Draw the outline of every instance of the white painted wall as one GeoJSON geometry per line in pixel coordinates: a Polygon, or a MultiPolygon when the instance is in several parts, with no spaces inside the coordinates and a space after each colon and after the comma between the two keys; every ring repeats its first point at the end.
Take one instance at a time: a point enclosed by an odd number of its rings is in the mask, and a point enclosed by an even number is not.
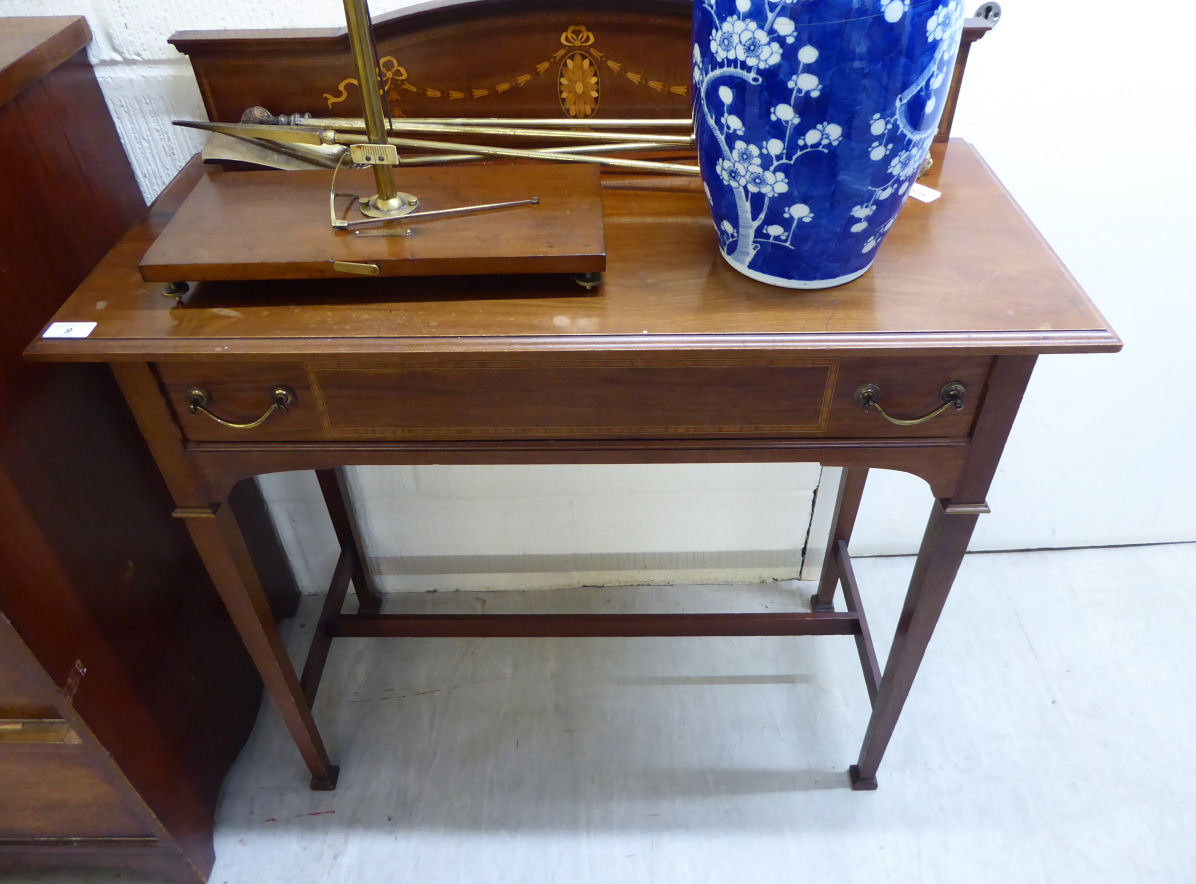
{"type": "MultiPolygon", "coordinates": [[[[353,497],[363,504],[359,513],[371,569],[383,590],[505,589],[688,582],[754,582],[795,577],[819,469],[810,465],[711,464],[705,465],[378,467],[350,470],[353,497]]],[[[312,591],[325,589],[337,552],[312,474],[291,473],[264,477],[262,483],[303,586],[312,591]]]]}
{"type": "MultiPolygon", "coordinates": [[[[1195,286],[1186,265],[1195,227],[1188,214],[1196,204],[1196,175],[1190,170],[1196,85],[1186,69],[1189,53],[1183,25],[1188,3],[1162,0],[1137,19],[1109,0],[1079,6],[1063,0],[1010,0],[999,28],[974,48],[954,131],[974,142],[1124,338],[1127,351],[1117,356],[1043,358],[989,500],[995,512],[981,521],[973,548],[1023,548],[1196,539],[1196,502],[1188,463],[1196,416],[1183,398],[1192,360],[1195,286]]],[[[731,465],[710,467],[496,468],[416,468],[357,472],[376,569],[387,589],[500,587],[789,576],[801,545],[817,470],[808,467],[731,465]]],[[[96,36],[89,53],[146,197],[153,198],[201,143],[199,135],[170,126],[169,119],[203,114],[187,61],[164,42],[174,30],[243,27],[335,26],[342,21],[342,5],[332,0],[279,3],[260,0],[0,0],[0,15],[86,14],[96,36]]],[[[858,553],[895,553],[915,550],[928,507],[925,485],[908,475],[876,472],[866,495],[854,546],[858,553]]],[[[306,590],[321,589],[334,557],[313,479],[301,475],[268,477],[263,483],[306,590]]],[[[375,0],[370,9],[377,15],[411,3],[375,0]]]]}
{"type": "MultiPolygon", "coordinates": [[[[1177,0],[1158,0],[1141,16],[1110,0],[1078,4],[1061,0],[1007,0],[999,27],[972,49],[954,131],[973,142],[1126,343],[1122,353],[1111,356],[1047,356],[1040,361],[989,498],[994,513],[981,519],[971,548],[1009,549],[1195,540],[1196,536],[1196,485],[1193,460],[1196,413],[1185,401],[1196,357],[1196,287],[1191,264],[1196,243],[1196,80],[1191,76],[1192,44],[1184,26],[1191,5],[1177,0]]],[[[854,547],[863,554],[913,551],[928,509],[921,481],[899,474],[876,474],[866,491],[854,547]]]]}

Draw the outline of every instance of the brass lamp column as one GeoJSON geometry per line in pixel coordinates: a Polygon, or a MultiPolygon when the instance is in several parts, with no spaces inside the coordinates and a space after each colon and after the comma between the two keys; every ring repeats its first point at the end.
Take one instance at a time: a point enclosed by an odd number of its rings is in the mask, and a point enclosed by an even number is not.
{"type": "MultiPolygon", "coordinates": [[[[382,88],[370,16],[366,0],[343,0],[349,39],[357,70],[363,104],[363,112],[367,137],[372,145],[388,145],[387,116],[382,101],[382,88]]],[[[371,161],[378,192],[374,196],[360,201],[361,211],[367,216],[384,218],[401,216],[414,210],[418,204],[416,196],[397,191],[390,166],[397,163],[397,152],[391,147],[388,153],[394,153],[393,162],[371,161]]]]}

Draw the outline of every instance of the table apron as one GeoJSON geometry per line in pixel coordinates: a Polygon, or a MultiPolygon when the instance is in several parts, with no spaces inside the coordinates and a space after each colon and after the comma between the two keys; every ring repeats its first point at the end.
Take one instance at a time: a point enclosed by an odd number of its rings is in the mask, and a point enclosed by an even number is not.
{"type": "Polygon", "coordinates": [[[971,447],[968,439],[920,438],[899,440],[811,439],[686,439],[662,440],[583,440],[543,441],[509,440],[441,442],[228,444],[224,443],[190,443],[185,446],[185,456],[212,497],[207,503],[222,501],[239,480],[270,473],[349,466],[380,465],[454,465],[756,463],[819,463],[829,466],[863,466],[907,472],[926,480],[934,497],[949,497],[971,447]]]}

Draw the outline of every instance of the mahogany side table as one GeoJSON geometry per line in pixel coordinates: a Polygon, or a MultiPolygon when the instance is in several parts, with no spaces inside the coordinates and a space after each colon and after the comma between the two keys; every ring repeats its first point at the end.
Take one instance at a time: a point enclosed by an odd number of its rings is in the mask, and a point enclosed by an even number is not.
{"type": "Polygon", "coordinates": [[[876,788],[876,773],[975,525],[1038,355],[1117,351],[1120,341],[970,145],[956,140],[935,149],[936,165],[923,182],[944,194],[934,204],[909,203],[868,275],[837,289],[798,293],[771,288],[737,275],[719,259],[701,188],[609,177],[603,197],[608,266],[602,286],[589,295],[554,277],[207,284],[176,305],[138,277],[137,261],[204,170],[190,166],[56,314],[57,321],[97,323],[87,338],[34,341],[26,355],[38,359],[109,363],[171,490],[176,516],[184,521],[312,775],[313,788],[334,788],[337,773],[310,712],[323,661],[333,636],[842,634],[855,637],[873,710],[851,778],[854,789],[876,788]],[[335,468],[358,464],[645,463],[806,460],[845,467],[830,549],[812,611],[783,614],[416,616],[379,615],[335,468]],[[235,483],[252,475],[295,469],[319,470],[342,550],[324,616],[302,677],[286,655],[240,532],[225,504],[235,483]],[[926,480],[932,501],[928,524],[887,662],[878,664],[847,549],[867,470],[871,468],[906,470],[926,480]],[[358,613],[338,613],[349,583],[358,591],[358,613]],[[203,411],[235,423],[268,417],[252,429],[229,428],[203,411]],[[287,409],[276,408],[278,387],[294,397],[287,409]]]}

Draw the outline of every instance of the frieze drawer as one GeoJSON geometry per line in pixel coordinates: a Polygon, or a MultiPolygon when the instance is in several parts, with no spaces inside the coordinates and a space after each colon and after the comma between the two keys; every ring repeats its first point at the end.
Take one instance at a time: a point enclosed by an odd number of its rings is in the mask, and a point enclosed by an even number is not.
{"type": "Polygon", "coordinates": [[[408,357],[379,362],[361,361],[231,365],[217,369],[174,362],[158,365],[159,376],[184,435],[191,441],[412,441],[508,439],[725,438],[967,436],[989,369],[989,358],[960,359],[958,366],[946,371],[941,360],[860,360],[733,353],[724,356],[622,353],[597,355],[559,354],[549,361],[538,355],[534,367],[516,353],[459,357],[408,357]],[[963,387],[962,408],[948,407],[932,420],[908,427],[889,422],[881,415],[919,416],[940,405],[940,391],[952,381],[963,387]],[[867,384],[879,390],[878,408],[864,409],[857,392],[867,384]]]}

